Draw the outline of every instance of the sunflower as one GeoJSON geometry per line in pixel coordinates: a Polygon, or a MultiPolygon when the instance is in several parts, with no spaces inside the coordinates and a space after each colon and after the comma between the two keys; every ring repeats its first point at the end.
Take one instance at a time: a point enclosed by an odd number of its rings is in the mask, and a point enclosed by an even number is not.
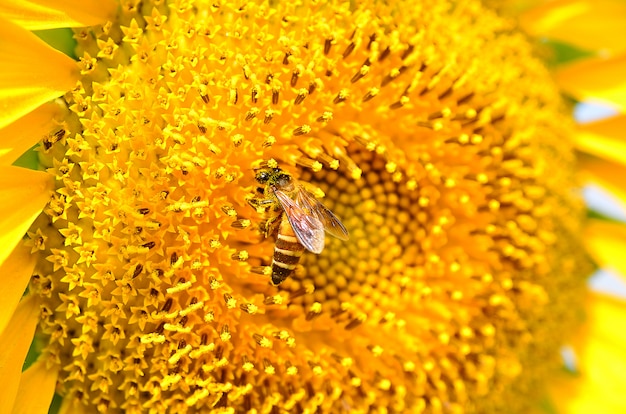
{"type": "Polygon", "coordinates": [[[1,5],[0,144],[2,208],[0,347],[1,401],[6,412],[47,412],[51,404],[62,412],[364,412],[495,413],[623,411],[624,301],[588,291],[587,280],[599,264],[626,270],[618,256],[626,240],[623,224],[596,215],[590,220],[579,190],[589,180],[623,197],[624,145],[621,140],[622,114],[578,128],[570,117],[573,100],[596,99],[625,108],[618,73],[622,73],[624,42],[594,24],[606,17],[613,27],[623,27],[621,2],[556,1],[511,16],[511,9],[474,1],[324,2],[166,1],[43,1],[1,5]],[[275,236],[263,232],[267,214],[252,201],[260,194],[254,170],[266,166],[286,171],[340,217],[351,235],[347,241],[328,238],[322,254],[305,253],[292,275],[278,287],[269,283],[275,236]],[[554,68],[555,78],[540,57],[549,48],[530,39],[529,33],[576,54],[577,59],[554,68]],[[29,31],[73,27],[73,48],[63,54],[29,31]],[[574,363],[563,364],[563,349],[576,356],[574,363]]]}

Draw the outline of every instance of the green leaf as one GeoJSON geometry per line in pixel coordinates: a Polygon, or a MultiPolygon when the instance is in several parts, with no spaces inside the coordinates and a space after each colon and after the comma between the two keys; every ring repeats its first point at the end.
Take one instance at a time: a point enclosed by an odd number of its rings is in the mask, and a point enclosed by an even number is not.
{"type": "Polygon", "coordinates": [[[542,47],[548,50],[548,55],[545,60],[549,66],[555,66],[560,65],[580,59],[592,56],[596,55],[595,54],[586,50],[581,49],[567,43],[566,43],[551,39],[542,39],[541,42],[542,47]]]}
{"type": "Polygon", "coordinates": [[[76,53],[75,55],[76,42],[73,36],[72,30],[68,28],[63,28],[59,29],[54,29],[33,31],[34,34],[54,48],[60,51],[73,59],[77,60],[76,53]]]}
{"type": "Polygon", "coordinates": [[[40,165],[39,163],[38,152],[35,150],[40,146],[37,144],[32,147],[19,157],[13,164],[13,165],[34,170],[39,170],[40,165]]]}
{"type": "Polygon", "coordinates": [[[616,223],[624,224],[625,223],[621,220],[605,215],[602,213],[595,210],[589,209],[587,209],[586,216],[590,219],[595,219],[616,223]]]}

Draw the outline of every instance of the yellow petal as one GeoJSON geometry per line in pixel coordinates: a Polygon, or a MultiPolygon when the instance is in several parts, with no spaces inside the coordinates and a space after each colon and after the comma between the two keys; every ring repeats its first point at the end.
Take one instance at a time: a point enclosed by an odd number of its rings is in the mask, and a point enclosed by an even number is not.
{"type": "Polygon", "coordinates": [[[13,408],[12,414],[47,414],[49,410],[50,405],[55,389],[58,371],[53,369],[48,369],[44,360],[39,360],[22,373],[17,394],[13,408]]]}
{"type": "Polygon", "coordinates": [[[585,235],[584,239],[589,252],[601,267],[607,267],[612,268],[620,272],[623,278],[626,274],[626,262],[625,258],[626,246],[626,224],[615,223],[599,220],[591,220],[585,230],[585,235]]]}
{"type": "Polygon", "coordinates": [[[586,50],[608,50],[614,53],[618,53],[626,50],[626,43],[623,39],[623,33],[626,26],[626,5],[623,1],[605,0],[559,0],[545,3],[538,7],[532,9],[522,15],[521,20],[522,25],[526,31],[535,36],[542,36],[562,41],[586,50]]]}
{"type": "Polygon", "coordinates": [[[0,302],[2,306],[0,313],[0,334],[4,331],[20,300],[32,275],[32,272],[36,262],[35,258],[25,246],[18,246],[0,268],[0,302]]]}
{"type": "Polygon", "coordinates": [[[39,308],[35,296],[28,296],[20,302],[7,328],[0,336],[0,375],[1,380],[0,393],[0,407],[4,407],[3,410],[12,407],[18,391],[19,380],[22,370],[23,364],[33,338],[39,315],[39,308]]]}
{"type": "Polygon", "coordinates": [[[626,115],[620,115],[580,126],[576,135],[576,146],[580,150],[599,157],[609,159],[626,166],[626,140],[624,140],[623,135],[626,130],[626,115]]]}
{"type": "Polygon", "coordinates": [[[52,120],[61,108],[54,104],[45,104],[32,112],[20,118],[11,124],[0,130],[0,165],[10,165],[25,152],[39,141],[43,136],[48,135],[53,127],[52,120]]]}
{"type": "Polygon", "coordinates": [[[49,199],[54,185],[51,176],[46,173],[10,166],[0,166],[0,206],[0,265],[4,262],[16,245],[20,242],[33,221],[38,216],[49,199]]]}
{"type": "Polygon", "coordinates": [[[597,100],[608,104],[619,109],[623,112],[626,108],[626,66],[626,54],[610,58],[600,58],[574,62],[561,69],[556,72],[556,80],[563,90],[579,100],[597,100]]]}
{"type": "Polygon", "coordinates": [[[103,23],[113,18],[117,5],[111,0],[46,0],[24,1],[0,0],[0,15],[30,30],[39,30],[56,28],[89,26],[103,23]]]}
{"type": "Polygon", "coordinates": [[[3,66],[0,72],[0,129],[4,127],[48,101],[61,95],[75,86],[79,73],[76,62],[67,56],[52,48],[33,34],[10,22],[0,18],[0,60],[3,66]]]}
{"type": "Polygon", "coordinates": [[[580,168],[585,176],[585,179],[605,189],[617,198],[617,202],[619,203],[622,209],[626,212],[626,183],[623,177],[626,177],[626,166],[624,166],[606,161],[601,159],[586,157],[581,160],[580,168]]]}
{"type": "Polygon", "coordinates": [[[561,412],[571,414],[608,413],[626,413],[626,375],[626,309],[626,301],[600,294],[593,294],[585,334],[585,343],[577,353],[580,375],[577,379],[578,383],[574,389],[570,388],[568,394],[555,398],[555,402],[561,406],[561,412]]]}

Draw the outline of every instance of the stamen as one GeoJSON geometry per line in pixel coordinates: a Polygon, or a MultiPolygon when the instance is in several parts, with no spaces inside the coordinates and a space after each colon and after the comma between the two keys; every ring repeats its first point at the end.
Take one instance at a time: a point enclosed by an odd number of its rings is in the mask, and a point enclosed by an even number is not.
{"type": "Polygon", "coordinates": [[[310,169],[315,172],[320,172],[323,166],[319,161],[317,161],[303,156],[296,160],[297,164],[310,169]]]}

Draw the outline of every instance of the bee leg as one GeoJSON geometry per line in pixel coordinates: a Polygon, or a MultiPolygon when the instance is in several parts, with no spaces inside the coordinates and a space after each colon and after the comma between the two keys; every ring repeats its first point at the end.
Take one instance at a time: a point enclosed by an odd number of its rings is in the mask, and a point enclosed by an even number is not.
{"type": "Polygon", "coordinates": [[[279,218],[282,216],[280,214],[269,219],[264,223],[263,227],[264,233],[266,238],[271,235],[275,233],[278,229],[278,226],[280,222],[279,218]]]}
{"type": "Polygon", "coordinates": [[[252,206],[256,211],[260,208],[265,208],[270,205],[274,203],[275,202],[271,199],[256,198],[252,198],[248,200],[247,200],[251,207],[252,206]]]}

